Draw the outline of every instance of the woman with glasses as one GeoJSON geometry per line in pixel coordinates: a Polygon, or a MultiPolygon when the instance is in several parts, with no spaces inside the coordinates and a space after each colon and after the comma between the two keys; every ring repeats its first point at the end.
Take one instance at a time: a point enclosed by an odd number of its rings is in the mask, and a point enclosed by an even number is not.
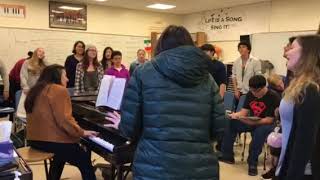
{"type": "Polygon", "coordinates": [[[89,93],[96,94],[98,90],[100,83],[101,79],[103,78],[104,72],[102,65],[98,62],[97,57],[97,50],[95,46],[93,45],[87,45],[86,48],[85,54],[83,59],[82,62],[77,65],[76,72],[75,83],[74,94],[87,93],[89,93]]]}

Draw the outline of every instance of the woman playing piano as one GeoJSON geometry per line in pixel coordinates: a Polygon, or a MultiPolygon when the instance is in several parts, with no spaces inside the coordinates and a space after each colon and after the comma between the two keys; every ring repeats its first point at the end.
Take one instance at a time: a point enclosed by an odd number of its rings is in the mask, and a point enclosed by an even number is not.
{"type": "Polygon", "coordinates": [[[121,112],[121,116],[115,112],[109,113],[107,119],[115,123],[107,126],[117,128],[127,137],[137,142],[137,146],[133,164],[133,178],[141,180],[180,179],[219,179],[219,166],[211,145],[211,141],[222,135],[226,124],[225,114],[218,88],[212,77],[208,72],[208,62],[210,62],[210,58],[194,45],[194,43],[189,33],[184,27],[172,25],[166,28],[159,40],[157,45],[154,59],[140,66],[136,69],[131,77],[123,99],[121,112]]]}
{"type": "Polygon", "coordinates": [[[55,180],[60,179],[64,165],[67,162],[78,167],[84,180],[92,180],[96,179],[93,168],[91,164],[90,154],[82,149],[78,144],[80,137],[96,136],[97,132],[83,130],[76,122],[72,115],[71,101],[66,88],[68,80],[63,66],[57,65],[50,65],[44,69],[34,87],[31,88],[26,98],[25,107],[27,114],[27,134],[28,144],[32,147],[42,151],[54,153],[54,157],[49,172],[50,179],[55,180]]]}

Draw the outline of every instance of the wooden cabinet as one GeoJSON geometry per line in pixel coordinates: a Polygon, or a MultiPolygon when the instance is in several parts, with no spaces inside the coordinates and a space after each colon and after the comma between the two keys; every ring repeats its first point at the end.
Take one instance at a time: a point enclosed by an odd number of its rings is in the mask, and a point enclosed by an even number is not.
{"type": "Polygon", "coordinates": [[[196,46],[199,47],[201,46],[207,42],[206,35],[204,32],[197,32],[195,33],[191,33],[191,34],[196,46]]]}
{"type": "MultiPolygon", "coordinates": [[[[207,42],[207,38],[205,32],[198,32],[194,33],[191,33],[192,38],[194,41],[196,46],[199,47],[206,43],[207,42]]],[[[157,42],[161,34],[162,33],[155,32],[151,32],[151,47],[152,49],[151,54],[153,58],[155,48],[157,44],[157,42]]]]}

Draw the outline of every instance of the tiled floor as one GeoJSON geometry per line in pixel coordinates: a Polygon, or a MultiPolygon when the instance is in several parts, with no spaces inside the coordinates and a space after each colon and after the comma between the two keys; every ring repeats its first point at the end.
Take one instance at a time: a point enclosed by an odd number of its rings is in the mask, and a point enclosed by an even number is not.
{"type": "MultiPolygon", "coordinates": [[[[236,163],[235,165],[231,165],[223,163],[220,163],[220,179],[223,180],[259,180],[260,176],[263,172],[263,152],[260,156],[258,170],[260,175],[252,177],[247,175],[247,166],[246,161],[241,162],[243,161],[239,160],[241,159],[242,146],[238,145],[235,146],[236,159],[236,163]]],[[[76,168],[70,165],[66,165],[63,172],[62,176],[62,180],[81,180],[81,176],[79,170],[76,168]]],[[[43,163],[31,163],[30,166],[33,172],[33,179],[36,180],[45,180],[45,173],[43,163]]],[[[92,160],[95,160],[93,164],[102,163],[106,163],[103,158],[93,153],[92,158],[92,160]]],[[[103,180],[101,173],[98,169],[96,172],[97,180],[103,180]]],[[[247,157],[248,149],[249,146],[246,146],[246,153],[245,157],[247,157]]],[[[132,179],[130,173],[127,179],[130,180],[132,179]]],[[[250,137],[247,141],[247,143],[250,142],[250,137]]],[[[268,160],[267,163],[268,165],[268,160]]]]}
{"type": "MultiPolygon", "coordinates": [[[[263,173],[263,155],[260,156],[258,171],[259,169],[259,175],[254,177],[250,176],[247,175],[247,165],[245,161],[242,162],[240,159],[240,151],[242,150],[242,146],[235,146],[236,154],[236,164],[234,165],[224,164],[226,163],[220,163],[220,172],[221,180],[259,180],[260,178],[261,173],[263,173]]],[[[63,172],[62,177],[63,180],[81,180],[81,176],[79,170],[76,168],[72,166],[68,165],[66,165],[63,172]]],[[[34,175],[34,180],[45,180],[45,172],[42,164],[33,164],[35,165],[31,165],[34,175]]],[[[101,163],[106,162],[100,156],[93,154],[93,159],[96,159],[94,163],[101,163]]],[[[99,170],[96,172],[97,180],[103,180],[102,175],[101,177],[101,173],[99,170]]],[[[130,175],[128,179],[128,180],[132,179],[130,175]]],[[[246,156],[247,158],[247,153],[246,156]]]]}

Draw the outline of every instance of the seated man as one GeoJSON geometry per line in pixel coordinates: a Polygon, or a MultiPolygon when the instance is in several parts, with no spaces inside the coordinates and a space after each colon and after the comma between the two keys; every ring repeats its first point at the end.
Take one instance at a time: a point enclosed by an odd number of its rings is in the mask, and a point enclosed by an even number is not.
{"type": "Polygon", "coordinates": [[[266,87],[266,79],[261,75],[256,75],[250,78],[249,83],[250,90],[246,97],[243,108],[239,112],[230,114],[230,122],[229,126],[226,130],[224,136],[222,146],[222,155],[220,159],[222,161],[230,164],[234,164],[235,162],[234,158],[233,145],[236,137],[239,132],[251,132],[252,138],[249,149],[249,156],[247,161],[249,166],[248,174],[251,176],[256,176],[258,172],[257,171],[258,157],[262,151],[263,146],[266,139],[269,133],[272,132],[274,125],[274,117],[276,108],[280,105],[280,98],[274,91],[270,90],[266,87]],[[254,120],[248,118],[249,115],[261,118],[260,120],[254,120]]]}

